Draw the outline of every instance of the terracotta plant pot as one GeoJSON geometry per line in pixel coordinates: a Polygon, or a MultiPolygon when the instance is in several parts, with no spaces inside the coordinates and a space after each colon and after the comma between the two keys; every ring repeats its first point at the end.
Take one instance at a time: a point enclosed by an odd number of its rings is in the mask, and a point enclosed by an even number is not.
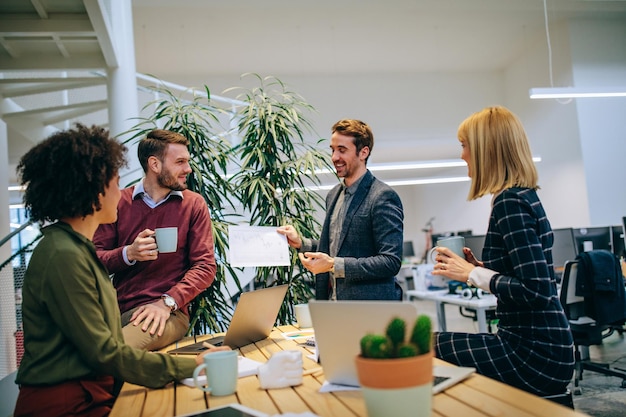
{"type": "Polygon", "coordinates": [[[357,356],[356,361],[357,372],[369,417],[430,417],[432,410],[433,358],[431,353],[414,357],[395,359],[374,359],[357,356]]]}

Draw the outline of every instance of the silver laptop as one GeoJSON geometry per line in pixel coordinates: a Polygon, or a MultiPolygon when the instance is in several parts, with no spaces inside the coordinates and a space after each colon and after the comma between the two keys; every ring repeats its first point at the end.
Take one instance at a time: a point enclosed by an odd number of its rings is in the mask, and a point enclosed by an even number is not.
{"type": "MultiPolygon", "coordinates": [[[[409,323],[413,323],[418,315],[416,304],[410,302],[384,301],[309,301],[309,307],[315,335],[315,340],[320,363],[323,369],[325,378],[330,383],[342,385],[355,386],[359,385],[354,359],[360,353],[360,338],[367,333],[383,333],[391,318],[397,316],[402,318],[409,323]]],[[[433,392],[437,393],[461,381],[475,372],[475,368],[451,366],[434,366],[433,372],[434,376],[433,392]]]]}
{"type": "Polygon", "coordinates": [[[268,337],[276,321],[277,316],[287,291],[288,285],[279,285],[242,293],[235,308],[232,319],[225,335],[212,338],[193,344],[168,351],[173,354],[197,354],[206,349],[202,343],[207,342],[218,346],[223,344],[235,349],[268,337]]]}

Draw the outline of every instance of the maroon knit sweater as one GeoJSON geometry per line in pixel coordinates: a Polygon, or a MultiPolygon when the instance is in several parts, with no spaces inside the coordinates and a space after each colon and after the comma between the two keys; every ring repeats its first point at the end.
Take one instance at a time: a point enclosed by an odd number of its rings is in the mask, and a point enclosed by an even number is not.
{"type": "Polygon", "coordinates": [[[113,283],[117,290],[120,310],[123,313],[137,306],[152,302],[166,293],[174,298],[178,306],[185,314],[189,315],[187,307],[190,301],[211,285],[215,277],[216,269],[211,221],[206,202],[200,195],[188,190],[183,191],[183,198],[172,196],[166,201],[153,209],[146,205],[139,195],[132,201],[133,187],[123,189],[118,208],[118,222],[111,224],[101,225],[96,232],[93,240],[97,250],[97,255],[113,276],[113,283]],[[153,230],[158,227],[174,227],[178,227],[178,247],[176,252],[159,254],[157,260],[138,262],[129,267],[124,261],[122,253],[123,247],[131,244],[139,233],[146,228],[153,230]]]}

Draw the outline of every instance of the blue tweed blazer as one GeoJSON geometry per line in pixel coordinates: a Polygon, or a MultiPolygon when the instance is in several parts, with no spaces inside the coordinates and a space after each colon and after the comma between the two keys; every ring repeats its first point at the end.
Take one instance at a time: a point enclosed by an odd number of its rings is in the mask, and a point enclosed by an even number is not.
{"type": "MultiPolygon", "coordinates": [[[[395,285],[395,278],[401,267],[403,236],[403,208],[399,196],[391,187],[374,177],[368,169],[360,183],[346,212],[340,237],[337,256],[345,259],[345,278],[337,279],[337,300],[398,300],[399,293],[395,285]]],[[[313,242],[313,251],[329,253],[329,237],[330,219],[341,190],[341,184],[329,191],[326,200],[326,215],[320,239],[313,242]]],[[[316,300],[326,300],[330,298],[329,273],[316,275],[316,300]]]]}

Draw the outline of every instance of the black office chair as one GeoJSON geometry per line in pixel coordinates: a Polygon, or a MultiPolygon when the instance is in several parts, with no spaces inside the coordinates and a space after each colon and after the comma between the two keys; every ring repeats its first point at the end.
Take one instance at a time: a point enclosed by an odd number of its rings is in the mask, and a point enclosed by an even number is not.
{"type": "MultiPolygon", "coordinates": [[[[577,281],[585,279],[585,272],[579,273],[583,268],[587,269],[588,265],[581,265],[581,255],[574,261],[566,261],[560,291],[560,300],[570,324],[574,340],[576,365],[575,370],[573,394],[578,395],[582,393],[579,383],[583,378],[583,370],[589,370],[611,376],[622,378],[621,388],[626,388],[626,371],[618,368],[610,368],[608,364],[591,361],[589,355],[589,346],[602,344],[602,340],[612,334],[616,329],[620,329],[623,323],[616,313],[617,322],[605,323],[589,315],[596,316],[593,301],[598,297],[577,295],[577,287],[581,292],[581,284],[577,281]]],[[[620,268],[618,274],[615,278],[617,283],[616,291],[625,291],[618,298],[623,300],[626,293],[620,268]]],[[[626,304],[623,304],[621,312],[626,308],[626,304]]],[[[588,262],[589,258],[585,258],[583,262],[588,262]]],[[[619,268],[619,260],[615,259],[619,268]]],[[[586,290],[590,290],[588,284],[586,290]]]]}

